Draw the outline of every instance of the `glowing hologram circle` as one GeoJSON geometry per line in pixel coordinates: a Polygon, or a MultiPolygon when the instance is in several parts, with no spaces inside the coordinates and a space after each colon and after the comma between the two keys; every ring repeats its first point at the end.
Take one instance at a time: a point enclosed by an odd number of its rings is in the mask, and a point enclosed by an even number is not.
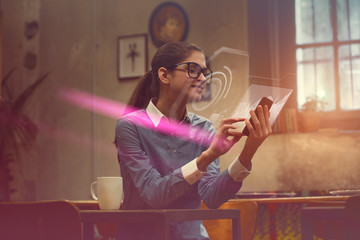
{"type": "Polygon", "coordinates": [[[226,71],[227,69],[229,76],[229,82],[225,73],[223,72],[215,72],[214,71],[211,85],[215,82],[218,83],[220,91],[216,93],[216,94],[209,103],[205,105],[200,107],[198,103],[194,101],[191,105],[192,108],[197,111],[202,111],[209,107],[213,105],[215,105],[219,102],[221,98],[226,98],[226,97],[229,92],[232,82],[232,73],[230,68],[226,66],[223,66],[226,71]],[[223,77],[224,83],[224,87],[222,87],[222,82],[220,77],[223,77]],[[217,76],[220,75],[219,77],[217,76]]]}
{"type": "MultiPolygon", "coordinates": [[[[220,92],[219,90],[209,103],[201,107],[197,105],[199,104],[195,102],[191,103],[192,108],[197,111],[201,111],[206,109],[212,105],[217,103],[219,101],[220,97],[220,92]]],[[[222,83],[221,79],[212,77],[212,82],[218,82],[219,86],[219,89],[222,89],[222,83]]],[[[202,103],[204,103],[203,101],[202,103]]]]}
{"type": "MultiPolygon", "coordinates": [[[[226,92],[223,96],[223,98],[225,98],[229,92],[231,84],[232,84],[232,73],[230,68],[226,66],[223,67],[227,70],[228,70],[230,77],[229,78],[230,82],[229,83],[229,87],[228,87],[226,92]]],[[[225,90],[225,87],[224,88],[225,90]]]]}

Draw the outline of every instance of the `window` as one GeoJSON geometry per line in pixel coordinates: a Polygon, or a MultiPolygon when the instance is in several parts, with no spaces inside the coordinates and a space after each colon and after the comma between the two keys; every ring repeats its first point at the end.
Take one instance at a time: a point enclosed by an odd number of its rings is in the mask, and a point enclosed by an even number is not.
{"type": "Polygon", "coordinates": [[[336,113],[340,113],[360,110],[360,0],[295,0],[296,49],[297,99],[299,110],[305,102],[307,97],[316,97],[325,102],[324,111],[336,113]]]}

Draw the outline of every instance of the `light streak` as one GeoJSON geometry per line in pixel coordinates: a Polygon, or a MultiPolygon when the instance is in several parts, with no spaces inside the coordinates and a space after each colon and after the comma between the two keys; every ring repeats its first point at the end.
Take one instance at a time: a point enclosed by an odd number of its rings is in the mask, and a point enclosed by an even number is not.
{"type": "MultiPolygon", "coordinates": [[[[93,95],[78,90],[63,88],[58,91],[59,98],[63,100],[74,105],[88,110],[94,112],[113,118],[117,119],[121,117],[125,111],[130,109],[127,105],[119,103],[118,102],[101,97],[93,95]]],[[[160,124],[156,127],[151,121],[145,112],[138,112],[130,118],[135,119],[136,125],[163,133],[164,134],[171,135],[201,144],[209,147],[212,141],[212,137],[209,132],[195,127],[191,127],[185,124],[179,124],[177,120],[169,119],[169,124],[160,124]]],[[[129,111],[134,111],[138,109],[133,108],[129,111]]]]}

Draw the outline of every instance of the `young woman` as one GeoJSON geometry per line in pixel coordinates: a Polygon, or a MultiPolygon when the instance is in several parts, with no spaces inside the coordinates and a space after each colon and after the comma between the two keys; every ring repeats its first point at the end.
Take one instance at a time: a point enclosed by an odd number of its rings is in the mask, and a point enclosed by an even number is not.
{"type": "MultiPolygon", "coordinates": [[[[205,84],[211,77],[212,71],[206,67],[205,57],[202,50],[192,44],[184,42],[171,42],[160,47],[154,56],[151,63],[151,70],[147,72],[139,83],[128,105],[139,109],[127,114],[118,120],[116,128],[116,142],[124,190],[124,198],[122,209],[198,209],[202,200],[210,208],[216,208],[234,196],[239,190],[245,177],[249,174],[251,167],[251,159],[260,145],[272,131],[269,120],[270,114],[267,107],[256,109],[259,117],[253,111],[249,111],[255,125],[253,127],[248,119],[232,118],[223,119],[220,124],[217,133],[210,121],[203,117],[187,111],[186,105],[188,102],[200,100],[205,84]],[[219,157],[225,153],[242,137],[242,133],[236,133],[232,124],[240,121],[244,121],[250,132],[245,144],[239,155],[226,170],[220,173],[219,168],[219,157]]],[[[208,239],[208,235],[201,221],[189,221],[172,224],[171,239],[208,239]]],[[[119,233],[120,239],[155,239],[150,225],[136,225],[128,224],[120,226],[119,233]]]]}

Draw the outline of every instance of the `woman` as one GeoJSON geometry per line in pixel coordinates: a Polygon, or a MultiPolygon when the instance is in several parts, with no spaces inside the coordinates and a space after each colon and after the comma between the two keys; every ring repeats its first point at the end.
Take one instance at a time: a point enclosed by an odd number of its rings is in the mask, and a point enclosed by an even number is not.
{"type": "MultiPolygon", "coordinates": [[[[268,107],[258,107],[256,116],[254,111],[249,111],[254,121],[253,127],[248,119],[230,118],[222,119],[217,133],[210,121],[203,117],[187,111],[186,103],[200,100],[207,78],[211,78],[211,70],[206,67],[204,54],[197,46],[184,42],[171,42],[160,47],[154,56],[151,63],[151,70],[147,72],[139,83],[130,100],[129,105],[141,109],[127,114],[118,120],[116,128],[116,140],[121,173],[124,184],[124,194],[123,209],[198,209],[202,200],[210,208],[216,208],[234,196],[239,190],[245,177],[249,174],[251,167],[251,160],[257,149],[271,132],[268,107]],[[243,120],[251,133],[239,155],[227,169],[220,174],[219,167],[219,157],[225,153],[242,137],[242,133],[236,133],[232,124],[243,120]]],[[[201,221],[190,221],[172,224],[171,239],[208,239],[208,235],[201,221]]],[[[120,226],[119,233],[122,239],[154,239],[151,230],[151,225],[142,226],[128,224],[120,226]]]]}

